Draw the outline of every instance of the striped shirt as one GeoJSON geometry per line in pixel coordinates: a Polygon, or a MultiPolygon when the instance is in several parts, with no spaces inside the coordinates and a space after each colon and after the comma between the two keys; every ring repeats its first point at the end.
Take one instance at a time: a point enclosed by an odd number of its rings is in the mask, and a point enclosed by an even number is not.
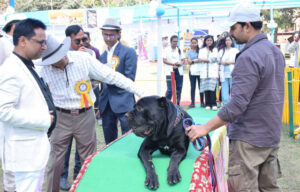
{"type": "Polygon", "coordinates": [[[104,65],[95,58],[94,58],[87,53],[79,51],[69,51],[67,55],[69,61],[67,65],[64,70],[56,68],[51,65],[41,67],[39,71],[40,76],[42,76],[48,85],[53,97],[54,103],[56,107],[67,109],[79,109],[81,105],[81,96],[76,90],[76,84],[80,81],[87,81],[90,87],[89,93],[88,94],[94,104],[95,100],[95,96],[92,90],[91,85],[90,79],[94,79],[105,83],[114,85],[121,88],[133,93],[140,97],[144,95],[142,91],[137,88],[133,81],[123,76],[123,75],[104,65]]]}

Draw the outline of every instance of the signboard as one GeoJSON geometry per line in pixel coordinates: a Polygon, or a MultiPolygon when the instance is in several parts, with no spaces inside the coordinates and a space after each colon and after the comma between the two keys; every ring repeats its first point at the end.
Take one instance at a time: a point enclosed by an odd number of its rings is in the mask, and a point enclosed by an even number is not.
{"type": "Polygon", "coordinates": [[[96,28],[97,26],[97,11],[95,10],[87,10],[87,22],[88,28],[96,28]]]}
{"type": "Polygon", "coordinates": [[[63,25],[80,24],[84,24],[84,11],[82,10],[54,10],[49,12],[50,22],[51,25],[63,25]]]}

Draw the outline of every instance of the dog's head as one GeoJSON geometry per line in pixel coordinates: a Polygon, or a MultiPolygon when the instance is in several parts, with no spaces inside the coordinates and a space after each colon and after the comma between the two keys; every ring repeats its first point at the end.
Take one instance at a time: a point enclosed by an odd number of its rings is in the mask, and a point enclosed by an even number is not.
{"type": "Polygon", "coordinates": [[[150,97],[145,97],[140,99],[134,106],[134,109],[126,113],[125,117],[126,117],[129,126],[137,136],[144,137],[152,136],[153,135],[158,133],[159,129],[159,128],[162,124],[168,117],[168,105],[170,102],[164,97],[152,96],[148,96],[150,97]]]}

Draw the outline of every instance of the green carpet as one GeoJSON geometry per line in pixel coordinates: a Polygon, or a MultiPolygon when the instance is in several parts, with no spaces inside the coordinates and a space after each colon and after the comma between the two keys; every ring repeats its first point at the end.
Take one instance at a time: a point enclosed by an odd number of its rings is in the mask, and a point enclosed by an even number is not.
{"type": "MultiPolygon", "coordinates": [[[[143,166],[137,155],[140,146],[144,138],[137,137],[132,133],[115,142],[110,146],[95,156],[92,161],[77,188],[76,192],[134,192],[152,191],[144,186],[145,175],[145,171],[143,166]]],[[[163,155],[157,150],[153,155],[153,160],[159,180],[160,187],[155,191],[160,192],[184,192],[189,190],[189,187],[193,170],[193,166],[195,159],[201,154],[190,145],[187,156],[181,163],[179,168],[182,178],[182,180],[176,185],[172,186],[167,183],[167,170],[170,158],[167,156],[163,155]]],[[[216,115],[216,111],[206,111],[198,106],[198,107],[188,110],[188,112],[194,119],[195,123],[199,123],[203,124],[216,115]]]]}

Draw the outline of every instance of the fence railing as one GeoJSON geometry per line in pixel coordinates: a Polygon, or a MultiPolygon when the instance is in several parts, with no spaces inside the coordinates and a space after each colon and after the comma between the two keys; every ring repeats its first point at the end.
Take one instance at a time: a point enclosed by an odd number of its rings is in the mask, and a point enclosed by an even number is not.
{"type": "Polygon", "coordinates": [[[300,76],[300,68],[286,68],[285,71],[285,91],[284,102],[283,113],[282,122],[285,123],[289,124],[290,130],[290,136],[293,137],[294,135],[294,129],[298,126],[300,126],[300,106],[299,102],[300,76]]]}

